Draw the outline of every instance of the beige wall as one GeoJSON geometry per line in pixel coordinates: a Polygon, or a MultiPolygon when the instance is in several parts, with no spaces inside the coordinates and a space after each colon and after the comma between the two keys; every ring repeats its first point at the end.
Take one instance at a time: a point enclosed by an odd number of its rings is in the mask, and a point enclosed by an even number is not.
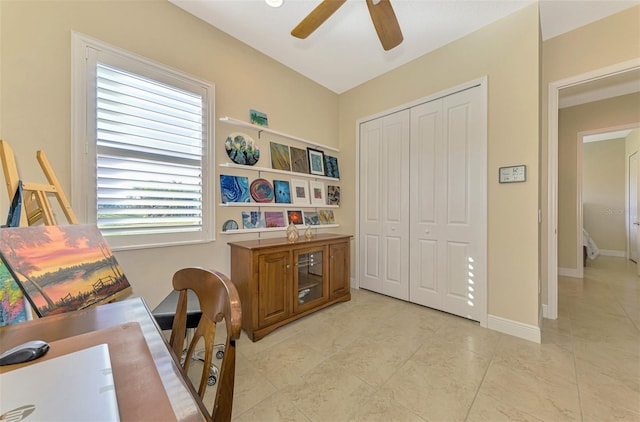
{"type": "Polygon", "coordinates": [[[576,269],[581,255],[579,254],[577,225],[578,211],[577,206],[578,144],[578,134],[582,132],[592,132],[597,130],[614,128],[640,122],[640,93],[635,93],[559,110],[558,156],[558,268],[576,269]]]}
{"type": "MultiPolygon", "coordinates": [[[[548,87],[550,83],[572,77],[620,63],[638,59],[640,55],[640,5],[639,5],[570,32],[545,41],[542,46],[543,51],[541,84],[541,111],[542,123],[540,157],[541,166],[540,171],[541,208],[543,217],[540,232],[541,253],[540,257],[543,303],[547,302],[548,293],[547,288],[547,225],[548,221],[547,210],[548,205],[547,174],[548,141],[547,137],[548,125],[548,87]]],[[[558,165],[563,168],[564,163],[558,165]]]]}
{"type": "MultiPolygon", "coordinates": [[[[213,28],[164,0],[141,1],[0,1],[0,81],[1,97],[0,136],[14,148],[23,178],[32,181],[44,180],[35,158],[36,150],[45,149],[66,192],[70,194],[71,101],[70,97],[71,31],[77,31],[212,82],[216,89],[216,117],[229,116],[247,120],[250,107],[267,112],[271,128],[333,146],[338,146],[338,96],[240,42],[213,28]]],[[[208,244],[121,252],[115,253],[133,287],[134,294],[142,296],[154,307],[171,288],[171,275],[179,268],[191,265],[211,267],[229,273],[229,248],[226,242],[245,238],[250,235],[224,236],[217,233],[216,241],[208,244]]],[[[219,163],[228,161],[221,141],[231,132],[246,131],[216,121],[216,158],[219,163]]],[[[239,222],[240,208],[217,209],[216,233],[227,218],[233,217],[239,222]]],[[[4,187],[1,192],[0,216],[6,216],[6,195],[4,187]]],[[[274,137],[264,135],[258,144],[262,151],[268,151],[268,141],[274,137]]],[[[354,200],[344,194],[342,199],[346,204],[354,200]]],[[[338,222],[343,218],[342,210],[336,210],[338,222]]],[[[351,231],[348,226],[333,231],[351,231]]],[[[214,175],[217,182],[219,172],[217,167],[214,175]]]]}
{"type": "MultiPolygon", "coordinates": [[[[546,107],[548,82],[640,57],[639,6],[545,42],[541,77],[539,71],[540,44],[537,5],[533,5],[396,70],[338,96],[162,0],[116,2],[110,1],[0,2],[0,137],[12,143],[24,177],[33,180],[42,178],[35,162],[35,150],[46,150],[66,190],[70,189],[70,34],[72,29],[216,83],[216,115],[245,118],[250,107],[268,112],[271,127],[340,148],[342,208],[335,213],[341,225],[340,232],[355,234],[355,120],[485,75],[489,76],[488,239],[489,314],[533,325],[538,324],[538,241],[537,218],[539,187],[542,209],[546,213],[546,107]],[[525,184],[498,185],[496,175],[498,167],[513,164],[527,164],[528,180],[525,184]],[[541,166],[538,161],[539,115],[542,123],[541,166]],[[538,97],[542,77],[541,105],[538,97]]],[[[144,296],[152,307],[170,288],[170,276],[176,269],[188,265],[206,265],[228,271],[228,241],[245,238],[218,235],[212,244],[116,253],[138,295],[144,296]]],[[[218,140],[238,129],[217,122],[216,135],[218,140]]],[[[546,268],[546,216],[542,228],[542,269],[546,268]]],[[[218,229],[231,211],[218,209],[216,224],[218,229]]],[[[6,196],[0,191],[0,216],[6,214],[6,196]]],[[[216,150],[218,163],[226,160],[221,141],[216,150]]]]}
{"type": "Polygon", "coordinates": [[[582,180],[583,226],[599,248],[604,251],[613,251],[626,254],[625,191],[626,176],[625,171],[625,138],[611,140],[585,143],[583,147],[583,176],[582,180]]]}
{"type": "MultiPolygon", "coordinates": [[[[488,314],[532,325],[538,325],[538,241],[537,237],[538,179],[538,59],[539,49],[537,5],[532,5],[468,36],[345,93],[340,96],[340,132],[341,146],[349,156],[355,156],[356,140],[356,120],[418,99],[483,76],[488,76],[488,221],[488,314]],[[527,183],[500,186],[497,179],[498,167],[516,164],[527,164],[527,183]]],[[[344,188],[348,195],[355,194],[355,182],[350,182],[344,188]]],[[[356,210],[350,208],[346,214],[352,219],[350,223],[355,226],[356,210]]],[[[354,161],[347,180],[354,180],[356,168],[354,161]]]]}

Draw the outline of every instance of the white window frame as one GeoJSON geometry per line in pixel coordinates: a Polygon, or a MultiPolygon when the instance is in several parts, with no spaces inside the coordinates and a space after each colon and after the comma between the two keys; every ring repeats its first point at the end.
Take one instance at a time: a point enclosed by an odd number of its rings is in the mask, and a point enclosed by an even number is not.
{"type": "Polygon", "coordinates": [[[197,92],[202,95],[205,109],[204,136],[205,142],[202,160],[202,185],[203,191],[202,204],[202,230],[189,232],[133,235],[117,235],[105,237],[113,250],[137,249],[209,242],[215,240],[214,221],[215,208],[214,203],[214,142],[215,124],[214,99],[215,93],[213,84],[208,82],[76,32],[72,32],[71,95],[71,129],[72,133],[71,158],[71,204],[80,222],[97,223],[96,197],[97,193],[96,174],[95,61],[105,62],[119,67],[127,71],[192,92],[197,92]]]}

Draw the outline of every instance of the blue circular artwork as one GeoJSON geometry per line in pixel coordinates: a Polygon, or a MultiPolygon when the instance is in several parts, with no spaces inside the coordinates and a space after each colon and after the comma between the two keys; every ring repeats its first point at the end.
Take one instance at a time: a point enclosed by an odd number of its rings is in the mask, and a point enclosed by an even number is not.
{"type": "Polygon", "coordinates": [[[245,134],[239,133],[233,133],[227,137],[225,143],[225,149],[229,157],[234,163],[244,165],[253,165],[257,163],[260,156],[260,152],[252,138],[245,134]]]}

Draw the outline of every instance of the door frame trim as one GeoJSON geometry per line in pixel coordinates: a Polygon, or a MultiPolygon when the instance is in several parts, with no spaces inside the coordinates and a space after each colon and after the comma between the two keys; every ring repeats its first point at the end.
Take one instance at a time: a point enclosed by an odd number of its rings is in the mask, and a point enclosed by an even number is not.
{"type": "MultiPolygon", "coordinates": [[[[484,283],[481,289],[476,290],[480,316],[479,320],[480,326],[488,328],[488,258],[487,254],[488,246],[488,197],[487,175],[488,161],[488,76],[484,76],[440,91],[435,93],[377,113],[357,119],[355,123],[356,157],[360,156],[360,125],[369,121],[389,115],[418,105],[445,97],[470,88],[479,87],[481,98],[481,127],[480,134],[483,144],[482,148],[484,159],[482,164],[483,172],[482,186],[483,186],[481,210],[483,224],[480,243],[485,246],[478,249],[483,251],[481,272],[484,283]]],[[[355,255],[355,272],[356,278],[352,286],[359,289],[360,285],[360,196],[360,160],[356,158],[356,178],[355,183],[356,199],[355,255]]]]}
{"type": "Polygon", "coordinates": [[[640,68],[640,59],[634,59],[548,83],[548,97],[547,118],[548,122],[547,133],[548,154],[547,165],[547,174],[548,178],[547,191],[548,200],[547,207],[547,306],[543,308],[543,317],[550,319],[558,319],[558,268],[557,255],[558,251],[557,238],[558,214],[558,131],[559,93],[561,89],[593,81],[640,68]]]}

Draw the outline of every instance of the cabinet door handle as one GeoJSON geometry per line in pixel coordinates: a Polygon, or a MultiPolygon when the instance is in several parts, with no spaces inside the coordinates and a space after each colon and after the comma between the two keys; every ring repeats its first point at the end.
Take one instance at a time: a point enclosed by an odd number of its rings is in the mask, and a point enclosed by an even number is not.
{"type": "Polygon", "coordinates": [[[291,267],[290,263],[289,265],[288,263],[286,266],[286,269],[290,269],[291,267]]]}

